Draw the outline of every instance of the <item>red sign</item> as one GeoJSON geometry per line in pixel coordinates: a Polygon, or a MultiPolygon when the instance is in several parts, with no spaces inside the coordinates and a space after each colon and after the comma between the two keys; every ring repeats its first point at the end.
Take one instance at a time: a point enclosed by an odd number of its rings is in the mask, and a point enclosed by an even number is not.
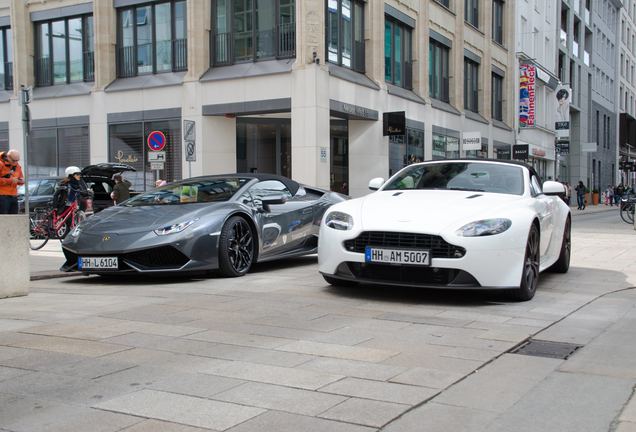
{"type": "Polygon", "coordinates": [[[148,148],[152,151],[161,151],[165,148],[166,144],[166,137],[164,133],[160,131],[154,131],[149,134],[147,138],[147,142],[148,148]]]}
{"type": "Polygon", "coordinates": [[[535,90],[536,68],[534,65],[521,64],[520,67],[519,117],[520,127],[535,127],[535,101],[536,103],[535,90]]]}

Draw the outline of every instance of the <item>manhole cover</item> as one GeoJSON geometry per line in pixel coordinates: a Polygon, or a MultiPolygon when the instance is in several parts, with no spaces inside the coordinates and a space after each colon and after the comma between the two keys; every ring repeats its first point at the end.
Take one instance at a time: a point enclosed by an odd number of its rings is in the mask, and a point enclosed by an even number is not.
{"type": "Polygon", "coordinates": [[[562,359],[566,359],[570,356],[577,350],[583,346],[569,343],[538,340],[530,339],[528,342],[510,351],[512,353],[524,355],[562,359]]]}

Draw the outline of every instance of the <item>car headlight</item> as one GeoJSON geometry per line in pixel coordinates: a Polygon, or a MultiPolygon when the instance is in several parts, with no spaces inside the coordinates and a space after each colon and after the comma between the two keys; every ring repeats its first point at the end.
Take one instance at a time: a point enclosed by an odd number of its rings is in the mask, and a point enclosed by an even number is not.
{"type": "Polygon", "coordinates": [[[512,224],[511,220],[502,218],[492,219],[475,221],[465,225],[456,231],[456,235],[466,237],[488,236],[502,233],[509,229],[512,224]]]}
{"type": "Polygon", "coordinates": [[[191,220],[167,226],[154,230],[154,233],[158,235],[167,235],[181,232],[198,220],[198,219],[191,220]]]}
{"type": "Polygon", "coordinates": [[[81,230],[80,225],[78,225],[70,232],[71,237],[76,238],[81,234],[81,230]]]}
{"type": "Polygon", "coordinates": [[[348,230],[352,229],[353,225],[353,218],[349,215],[343,212],[333,211],[326,216],[325,222],[326,226],[338,230],[348,230]]]}

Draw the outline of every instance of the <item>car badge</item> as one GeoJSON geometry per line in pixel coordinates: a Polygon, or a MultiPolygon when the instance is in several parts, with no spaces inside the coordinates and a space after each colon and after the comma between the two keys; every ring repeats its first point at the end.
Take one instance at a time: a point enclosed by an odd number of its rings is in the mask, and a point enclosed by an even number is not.
{"type": "Polygon", "coordinates": [[[108,241],[111,239],[110,235],[106,234],[104,236],[103,234],[102,241],[105,241],[103,242],[108,241]]]}

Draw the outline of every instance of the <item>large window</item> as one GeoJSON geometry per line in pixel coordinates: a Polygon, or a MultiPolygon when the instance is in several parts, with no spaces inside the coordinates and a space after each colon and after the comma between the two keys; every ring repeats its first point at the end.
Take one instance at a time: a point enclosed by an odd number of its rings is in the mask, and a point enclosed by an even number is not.
{"type": "Polygon", "coordinates": [[[464,105],[465,109],[478,113],[478,64],[470,59],[466,58],[464,60],[464,105]]]}
{"type": "Polygon", "coordinates": [[[449,53],[450,49],[445,45],[431,39],[429,45],[429,92],[431,97],[445,102],[449,102],[449,53]]]}
{"type": "Polygon", "coordinates": [[[503,77],[493,72],[492,75],[492,118],[503,122],[503,77]]]}
{"type": "Polygon", "coordinates": [[[402,23],[392,19],[387,16],[385,19],[385,80],[390,83],[408,89],[412,89],[412,33],[411,28],[402,23]]]}
{"type": "Polygon", "coordinates": [[[9,90],[13,89],[13,74],[12,51],[12,33],[10,27],[0,28],[0,90],[4,89],[9,90]]]}
{"type": "Polygon", "coordinates": [[[327,61],[364,73],[365,67],[364,28],[363,2],[356,0],[327,0],[327,61]]]}
{"type": "Polygon", "coordinates": [[[29,135],[28,160],[30,176],[34,177],[63,176],[65,168],[72,165],[82,167],[89,165],[90,161],[90,155],[89,126],[71,126],[68,127],[33,129],[29,135]]]}
{"type": "Polygon", "coordinates": [[[117,72],[119,78],[130,77],[138,75],[187,70],[187,39],[186,16],[186,0],[156,3],[129,8],[118,9],[117,72]]]}
{"type": "Polygon", "coordinates": [[[465,0],[465,21],[477,28],[479,28],[479,11],[478,6],[479,0],[465,0]]]}
{"type": "Polygon", "coordinates": [[[271,0],[267,1],[251,0],[215,0],[213,8],[213,38],[211,45],[213,52],[213,65],[225,65],[240,62],[249,62],[267,59],[295,57],[295,0],[271,0]]]}
{"type": "Polygon", "coordinates": [[[503,28],[504,6],[504,0],[493,0],[492,9],[492,39],[499,44],[503,46],[503,28]]]}
{"type": "Polygon", "coordinates": [[[92,15],[86,15],[36,23],[36,58],[35,65],[36,85],[41,86],[46,86],[94,80],[94,32],[92,15]]]}
{"type": "Polygon", "coordinates": [[[389,176],[391,176],[404,167],[411,164],[424,161],[424,131],[418,129],[406,128],[406,135],[394,136],[389,136],[389,176]]]}

